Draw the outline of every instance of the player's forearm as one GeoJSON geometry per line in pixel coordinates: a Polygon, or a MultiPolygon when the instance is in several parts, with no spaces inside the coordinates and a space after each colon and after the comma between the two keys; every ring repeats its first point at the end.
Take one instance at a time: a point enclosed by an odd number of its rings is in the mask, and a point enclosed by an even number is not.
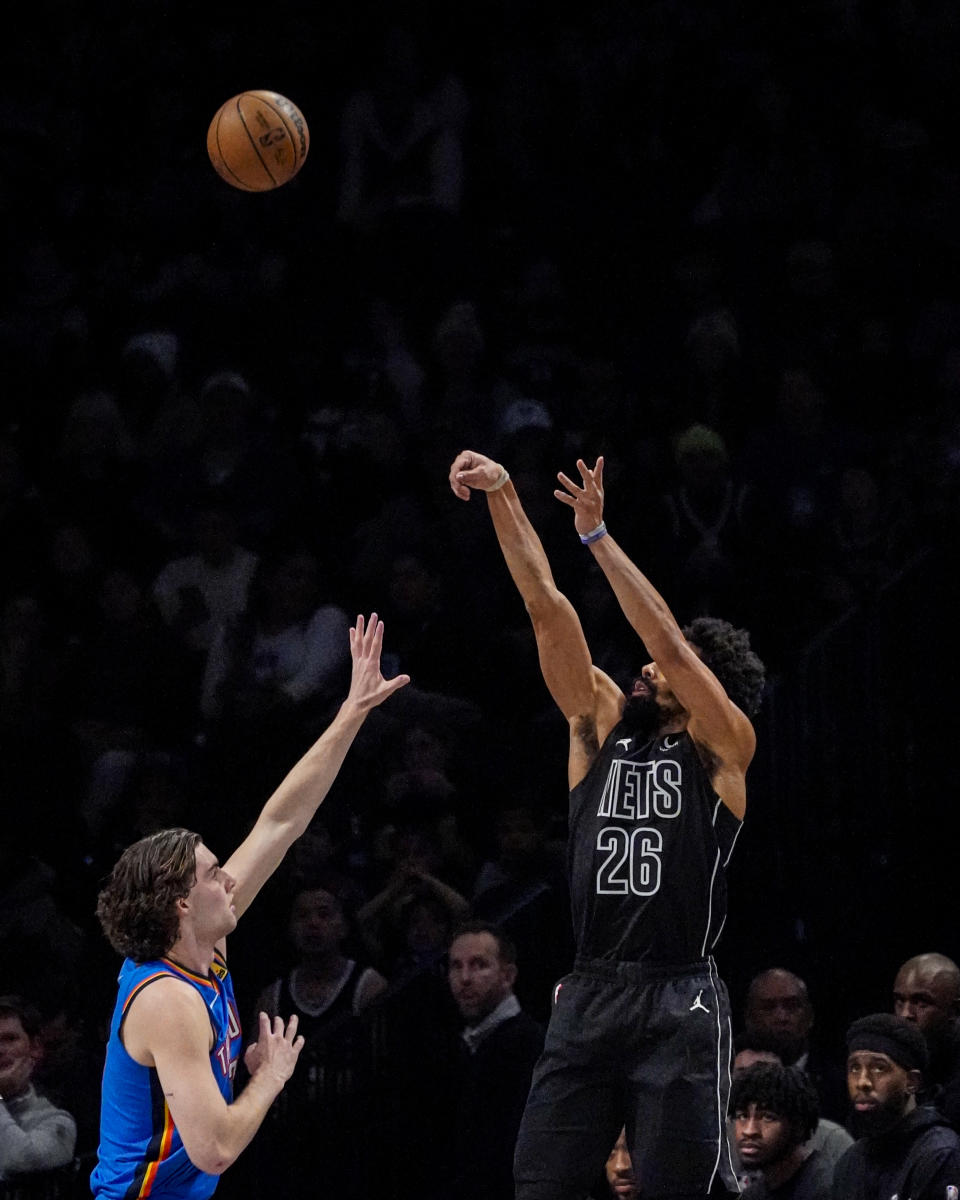
{"type": "Polygon", "coordinates": [[[610,534],[608,534],[588,546],[611,586],[626,618],[643,642],[650,655],[658,660],[669,657],[670,652],[682,639],[682,633],[671,611],[662,596],[619,546],[610,534]]]}
{"type": "Polygon", "coordinates": [[[211,1129],[191,1138],[188,1130],[180,1130],[188,1156],[198,1169],[208,1174],[219,1175],[232,1165],[253,1138],[283,1087],[282,1083],[266,1071],[253,1075],[241,1094],[232,1104],[224,1105],[211,1129]]]}
{"type": "Polygon", "coordinates": [[[321,736],[288,773],[266,804],[260,816],[260,822],[291,827],[294,837],[304,830],[329,791],[369,711],[349,698],[343,702],[335,718],[321,736]]]}
{"type": "Polygon", "coordinates": [[[555,590],[555,584],[546,554],[539,538],[524,512],[512,482],[508,480],[501,488],[487,494],[490,513],[501,550],[514,583],[528,606],[546,592],[555,590]]]}

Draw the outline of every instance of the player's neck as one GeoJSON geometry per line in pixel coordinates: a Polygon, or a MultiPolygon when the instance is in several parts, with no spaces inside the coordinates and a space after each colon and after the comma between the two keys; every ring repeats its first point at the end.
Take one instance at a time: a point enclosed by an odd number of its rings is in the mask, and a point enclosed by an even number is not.
{"type": "Polygon", "coordinates": [[[166,957],[195,974],[205,977],[209,974],[214,959],[215,945],[202,943],[188,931],[181,931],[180,935],[167,952],[166,957]]]}

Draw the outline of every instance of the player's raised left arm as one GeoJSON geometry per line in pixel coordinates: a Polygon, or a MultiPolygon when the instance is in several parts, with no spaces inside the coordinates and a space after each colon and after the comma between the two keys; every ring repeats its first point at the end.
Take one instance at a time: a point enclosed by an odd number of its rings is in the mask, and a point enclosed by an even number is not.
{"type": "Polygon", "coordinates": [[[282,860],[290,846],[304,831],[329,791],[359,730],[371,710],[409,682],[409,675],[400,675],[388,680],[381,674],[380,661],[384,627],[374,612],[366,624],[361,615],[349,632],[352,672],[348,695],[328,728],[291,770],[267,802],[249,835],[224,865],[224,870],[236,880],[233,896],[237,916],[241,915],[282,860]]]}
{"type": "Polygon", "coordinates": [[[689,715],[687,728],[694,740],[706,748],[727,770],[745,772],[755,750],[755,737],[749,718],[731,701],[723,687],[686,638],[665,600],[609,533],[597,534],[603,524],[603,458],[599,457],[593,470],[581,459],[577,463],[582,483],[575,483],[561,472],[558,477],[564,488],[555,490],[555,496],[574,511],[576,531],[583,537],[596,537],[587,544],[612,588],[625,615],[666,680],[672,692],[689,715]]]}

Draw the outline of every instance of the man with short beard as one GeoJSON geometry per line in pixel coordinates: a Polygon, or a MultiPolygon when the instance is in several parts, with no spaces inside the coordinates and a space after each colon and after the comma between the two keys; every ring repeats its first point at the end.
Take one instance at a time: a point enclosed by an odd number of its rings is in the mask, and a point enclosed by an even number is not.
{"type": "Polygon", "coordinates": [[[847,1031],[847,1084],[853,1109],[851,1123],[858,1140],[836,1164],[833,1189],[833,1200],[955,1200],[960,1194],[960,1139],[935,1109],[917,1104],[917,1097],[929,1059],[925,1038],[915,1026],[891,1014],[879,1013],[856,1020],[847,1031]]]}
{"type": "Polygon", "coordinates": [[[483,491],[501,551],[533,625],[544,681],[568,723],[568,873],[576,943],[575,969],[555,988],[545,1048],[536,1068],[518,1137],[514,1167],[517,1200],[581,1200],[598,1178],[621,1127],[643,1180],[643,1196],[683,1200],[738,1192],[725,1129],[731,1036],[728,997],[712,956],[726,916],[725,872],[746,810],[746,774],[756,746],[751,716],[759,708],[764,672],[745,632],[714,618],[699,618],[682,630],[663,598],[608,532],[604,521],[603,458],[592,468],[578,459],[579,484],[561,472],[554,497],[573,511],[575,532],[612,589],[629,624],[651,658],[626,691],[593,663],[579,618],[553,578],[549,562],[505,467],[469,449],[450,466],[449,485],[460,500],[483,491]]]}

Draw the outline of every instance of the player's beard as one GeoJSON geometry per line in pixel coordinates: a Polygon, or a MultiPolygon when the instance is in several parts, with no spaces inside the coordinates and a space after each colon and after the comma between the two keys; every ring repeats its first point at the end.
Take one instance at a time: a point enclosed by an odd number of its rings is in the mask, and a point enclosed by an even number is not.
{"type": "Polygon", "coordinates": [[[905,1097],[898,1095],[878,1104],[875,1108],[865,1111],[852,1110],[850,1125],[855,1137],[860,1138],[885,1134],[901,1121],[904,1115],[903,1106],[905,1097]]]}
{"type": "Polygon", "coordinates": [[[621,722],[629,732],[640,741],[646,741],[655,736],[665,721],[666,715],[659,705],[655,693],[651,691],[646,694],[628,697],[621,715],[621,722]]]}

